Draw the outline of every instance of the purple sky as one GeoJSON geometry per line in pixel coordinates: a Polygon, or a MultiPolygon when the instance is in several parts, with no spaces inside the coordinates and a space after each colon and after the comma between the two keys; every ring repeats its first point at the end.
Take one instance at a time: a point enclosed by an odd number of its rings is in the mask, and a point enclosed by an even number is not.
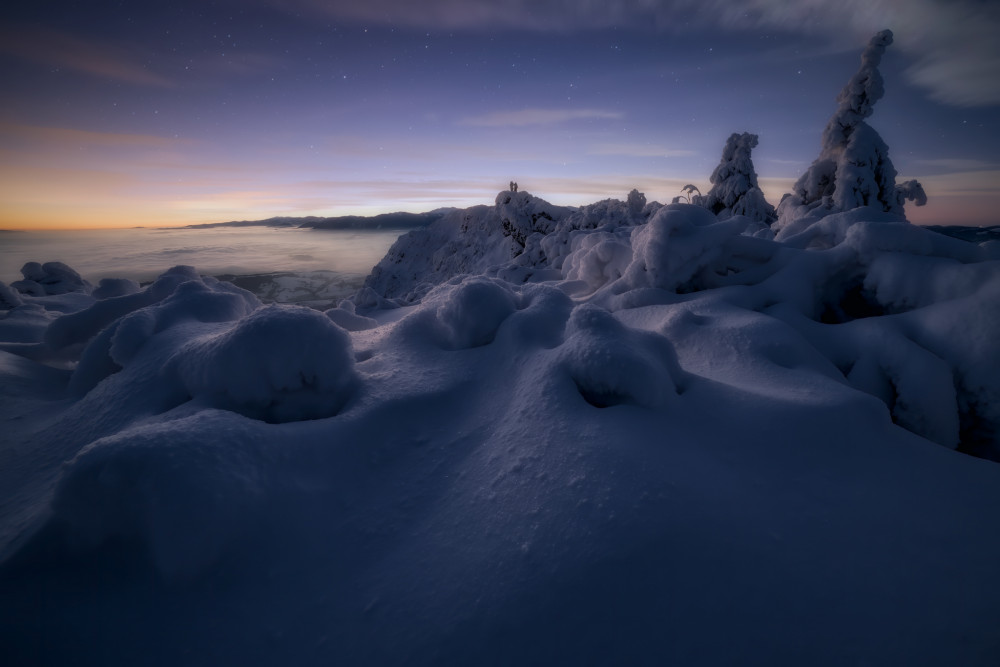
{"type": "Polygon", "coordinates": [[[510,181],[556,204],[584,204],[639,188],[650,200],[669,201],[688,181],[705,189],[729,133],[751,131],[761,136],[753,158],[766,193],[774,204],[819,153],[821,130],[836,107],[835,97],[857,67],[863,46],[878,29],[891,28],[896,37],[881,66],[887,90],[870,121],[887,142],[900,179],[919,178],[931,199],[925,208],[907,207],[910,220],[923,223],[1000,224],[1000,4],[989,2],[880,1],[584,1],[357,0],[178,0],[168,3],[94,1],[26,3],[5,13],[0,34],[5,89],[0,114],[0,228],[160,225],[293,215],[372,213],[488,203],[510,181]]]}

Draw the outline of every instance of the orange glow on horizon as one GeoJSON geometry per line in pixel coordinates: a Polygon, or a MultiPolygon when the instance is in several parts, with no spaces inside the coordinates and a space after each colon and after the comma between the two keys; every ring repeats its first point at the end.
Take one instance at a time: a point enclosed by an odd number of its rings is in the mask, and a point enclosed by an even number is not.
{"type": "MultiPolygon", "coordinates": [[[[690,182],[707,192],[710,186],[706,173],[702,178],[678,177],[677,172],[703,171],[697,154],[674,156],[688,159],[655,177],[613,171],[600,160],[581,162],[562,168],[525,156],[525,163],[516,165],[463,154],[460,159],[445,148],[419,156],[407,145],[381,152],[378,170],[362,170],[363,147],[348,145],[345,155],[334,151],[320,159],[296,152],[279,158],[266,152],[235,158],[238,148],[143,134],[96,132],[63,127],[44,127],[0,121],[0,230],[65,230],[179,226],[276,217],[371,215],[400,211],[420,212],[441,208],[490,204],[512,175],[524,189],[557,205],[580,206],[608,198],[624,199],[633,187],[646,194],[647,200],[668,203],[690,182]],[[348,170],[346,164],[358,165],[357,171],[348,170]]],[[[919,177],[930,199],[926,207],[907,206],[907,215],[916,224],[1000,224],[1000,170],[980,170],[919,177]]],[[[795,178],[759,176],[766,198],[776,206],[784,193],[790,191],[795,178]]],[[[590,151],[610,150],[602,143],[590,151]]],[[[657,155],[668,149],[656,146],[657,155]]],[[[628,149],[642,153],[643,146],[628,149]]]]}

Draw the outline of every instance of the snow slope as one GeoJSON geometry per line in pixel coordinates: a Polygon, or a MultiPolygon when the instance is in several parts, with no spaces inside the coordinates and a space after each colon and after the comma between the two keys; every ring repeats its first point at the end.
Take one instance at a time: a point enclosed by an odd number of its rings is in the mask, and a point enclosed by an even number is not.
{"type": "Polygon", "coordinates": [[[775,236],[761,219],[697,205],[647,203],[640,193],[571,210],[526,193],[501,192],[493,205],[454,211],[400,239],[353,298],[324,313],[299,306],[263,305],[249,292],[178,266],[147,287],[112,282],[95,289],[64,266],[30,265],[22,286],[0,286],[0,635],[6,665],[418,664],[996,665],[1000,660],[1000,465],[1000,328],[1000,262],[994,244],[965,242],[909,225],[897,210],[811,205],[775,236]]]}
{"type": "MultiPolygon", "coordinates": [[[[213,664],[224,662],[317,664],[571,662],[825,664],[994,664],[1000,655],[1000,543],[995,526],[1000,500],[1000,467],[951,448],[996,456],[1000,267],[981,247],[898,223],[841,220],[832,248],[807,250],[741,234],[737,218],[721,221],[691,205],[658,206],[645,222],[604,201],[602,223],[582,229],[593,209],[565,213],[580,225],[547,242],[562,265],[511,260],[472,273],[436,276],[409,265],[402,275],[430,286],[414,304],[381,309],[348,303],[326,315],[296,306],[262,306],[250,294],[180,267],[141,291],[97,300],[81,292],[22,298],[0,321],[3,420],[0,590],[4,599],[0,635],[14,664],[213,664]]],[[[516,210],[554,210],[520,192],[516,210]]],[[[498,211],[473,210],[475,225],[503,219],[498,211]]],[[[487,251],[468,248],[470,270],[487,251]]],[[[485,239],[506,240],[501,227],[485,239]]]]}

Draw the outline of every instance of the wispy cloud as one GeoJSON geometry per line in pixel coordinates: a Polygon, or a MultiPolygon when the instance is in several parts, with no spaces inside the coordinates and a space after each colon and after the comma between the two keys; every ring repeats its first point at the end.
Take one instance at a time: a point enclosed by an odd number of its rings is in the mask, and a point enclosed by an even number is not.
{"type": "Polygon", "coordinates": [[[7,143],[14,142],[32,144],[36,146],[49,145],[57,146],[64,150],[71,147],[127,148],[161,149],[193,144],[192,140],[140,134],[99,132],[72,128],[39,126],[0,121],[0,137],[7,143]]]}
{"type": "Polygon", "coordinates": [[[930,199],[936,196],[958,197],[972,195],[980,195],[989,194],[995,198],[1000,191],[1000,169],[993,170],[954,172],[932,175],[916,175],[901,173],[897,180],[905,180],[909,178],[917,178],[922,184],[930,199]]]}
{"type": "Polygon", "coordinates": [[[170,80],[146,68],[133,53],[120,48],[82,39],[69,34],[52,30],[21,27],[8,27],[0,30],[0,51],[17,57],[51,66],[127,83],[146,86],[169,87],[173,85],[170,80]]]}
{"type": "Polygon", "coordinates": [[[353,3],[316,0],[268,0],[276,8],[286,11],[313,11],[344,20],[428,29],[571,31],[610,28],[678,32],[698,27],[711,27],[735,32],[764,29],[784,32],[793,35],[812,35],[831,45],[859,48],[877,31],[888,27],[895,32],[897,46],[913,60],[906,74],[938,101],[959,106],[1000,105],[1000,23],[1000,3],[975,0],[841,0],[835,3],[828,0],[742,0],[607,0],[603,2],[581,2],[577,0],[421,0],[367,0],[353,3]]]}
{"type": "Polygon", "coordinates": [[[940,158],[936,159],[919,159],[914,162],[924,167],[937,168],[949,171],[971,171],[994,170],[1000,167],[1000,163],[975,159],[955,158],[940,158]]]}
{"type": "Polygon", "coordinates": [[[620,112],[597,109],[542,109],[524,109],[516,111],[502,111],[464,118],[459,122],[464,125],[490,127],[521,127],[535,125],[549,125],[563,123],[576,120],[611,120],[624,118],[624,114],[620,112]]]}
{"type": "Polygon", "coordinates": [[[591,155],[613,155],[633,157],[655,157],[662,158],[689,157],[697,155],[695,151],[683,149],[678,149],[646,143],[603,143],[592,146],[587,152],[591,155]]]}

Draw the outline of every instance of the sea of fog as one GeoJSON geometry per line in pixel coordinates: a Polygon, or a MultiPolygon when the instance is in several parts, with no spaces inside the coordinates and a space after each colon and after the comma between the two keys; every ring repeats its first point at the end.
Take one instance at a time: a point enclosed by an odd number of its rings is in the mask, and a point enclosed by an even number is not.
{"type": "Polygon", "coordinates": [[[95,283],[106,277],[130,278],[141,282],[151,280],[172,266],[182,264],[194,266],[205,275],[238,275],[286,272],[334,271],[363,277],[385,254],[402,230],[318,230],[293,228],[243,227],[238,228],[182,229],[142,229],[25,232],[17,231],[0,231],[0,280],[7,282],[21,279],[20,268],[27,262],[61,261],[75,269],[86,279],[95,283]]]}

